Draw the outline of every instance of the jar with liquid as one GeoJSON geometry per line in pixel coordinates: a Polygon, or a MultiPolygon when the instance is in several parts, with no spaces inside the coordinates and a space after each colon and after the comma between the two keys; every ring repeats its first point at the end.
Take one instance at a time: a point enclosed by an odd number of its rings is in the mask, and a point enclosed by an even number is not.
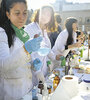
{"type": "Polygon", "coordinates": [[[48,90],[48,94],[51,94],[52,90],[52,86],[49,85],[47,88],[48,90]]]}
{"type": "Polygon", "coordinates": [[[57,87],[60,81],[60,79],[58,75],[55,75],[55,77],[53,81],[53,90],[54,92],[57,87]]]}
{"type": "Polygon", "coordinates": [[[40,94],[42,94],[42,90],[44,89],[44,86],[42,82],[43,81],[39,81],[39,83],[38,87],[40,90],[40,94]]]}

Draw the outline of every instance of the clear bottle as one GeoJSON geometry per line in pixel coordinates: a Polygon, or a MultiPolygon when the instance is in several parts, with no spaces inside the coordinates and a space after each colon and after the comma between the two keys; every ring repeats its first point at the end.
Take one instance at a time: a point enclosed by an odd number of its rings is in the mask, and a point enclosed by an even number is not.
{"type": "Polygon", "coordinates": [[[70,67],[69,74],[70,75],[74,75],[72,67],[70,67]]]}
{"type": "Polygon", "coordinates": [[[38,88],[38,100],[42,100],[42,94],[40,94],[40,88],[38,88]]]}
{"type": "Polygon", "coordinates": [[[60,77],[56,74],[53,81],[53,90],[54,92],[57,87],[60,81],[60,77]]]}
{"type": "Polygon", "coordinates": [[[66,62],[65,71],[65,75],[68,75],[69,74],[70,66],[70,54],[67,58],[66,62]]]}
{"type": "Polygon", "coordinates": [[[34,87],[32,91],[32,100],[38,100],[37,91],[36,87],[34,87]]]}
{"type": "Polygon", "coordinates": [[[83,49],[81,49],[80,52],[80,56],[82,59],[83,55],[83,49]]]}
{"type": "Polygon", "coordinates": [[[48,92],[47,85],[48,84],[44,83],[44,90],[42,92],[43,96],[43,100],[48,100],[48,95],[49,97],[48,92]]]}
{"type": "Polygon", "coordinates": [[[61,65],[62,67],[66,65],[66,60],[64,56],[62,56],[60,57],[61,63],[61,65]]]}
{"type": "Polygon", "coordinates": [[[51,60],[47,61],[48,72],[51,73],[53,69],[53,65],[51,61],[49,61],[51,60]]]}
{"type": "Polygon", "coordinates": [[[68,75],[68,62],[66,62],[65,71],[65,75],[68,75]]]}

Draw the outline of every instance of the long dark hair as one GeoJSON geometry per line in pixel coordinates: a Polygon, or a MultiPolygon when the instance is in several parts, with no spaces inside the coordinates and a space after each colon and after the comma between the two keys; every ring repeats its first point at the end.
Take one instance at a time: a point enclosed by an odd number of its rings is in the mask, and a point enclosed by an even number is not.
{"type": "Polygon", "coordinates": [[[10,21],[6,15],[6,10],[9,14],[10,12],[11,7],[12,8],[15,3],[22,2],[26,4],[26,0],[2,0],[0,7],[0,27],[2,27],[6,32],[8,39],[8,44],[10,48],[12,44],[13,46],[15,36],[15,32],[11,26],[11,22],[10,21]]]}
{"type": "Polygon", "coordinates": [[[39,23],[39,20],[40,10],[46,8],[50,8],[52,16],[51,17],[51,21],[50,19],[49,23],[46,24],[47,31],[55,31],[56,25],[55,27],[55,22],[54,11],[53,7],[50,5],[45,5],[40,8],[42,9],[38,9],[33,13],[32,18],[32,20],[31,18],[32,22],[36,22],[39,23]]]}
{"type": "Polygon", "coordinates": [[[68,17],[70,18],[67,18],[65,25],[66,28],[68,32],[68,37],[66,46],[67,45],[69,45],[73,43],[73,30],[72,25],[73,23],[77,23],[77,19],[73,17],[68,17]]]}

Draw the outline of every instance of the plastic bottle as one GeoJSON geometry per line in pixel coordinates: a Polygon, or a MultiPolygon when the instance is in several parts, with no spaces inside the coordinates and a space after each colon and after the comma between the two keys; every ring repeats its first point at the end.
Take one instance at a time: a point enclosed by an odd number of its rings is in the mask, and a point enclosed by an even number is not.
{"type": "Polygon", "coordinates": [[[83,57],[83,49],[81,49],[80,52],[80,54],[81,52],[80,57],[83,57]]]}
{"type": "Polygon", "coordinates": [[[60,58],[61,62],[61,66],[65,66],[66,64],[66,60],[64,56],[61,56],[60,58]]]}
{"type": "Polygon", "coordinates": [[[38,88],[38,100],[42,100],[42,94],[40,94],[40,88],[38,88]]]}
{"type": "Polygon", "coordinates": [[[65,75],[68,75],[68,62],[66,62],[65,71],[65,75]]]}
{"type": "Polygon", "coordinates": [[[70,75],[74,75],[72,67],[70,67],[69,74],[70,75]]]}

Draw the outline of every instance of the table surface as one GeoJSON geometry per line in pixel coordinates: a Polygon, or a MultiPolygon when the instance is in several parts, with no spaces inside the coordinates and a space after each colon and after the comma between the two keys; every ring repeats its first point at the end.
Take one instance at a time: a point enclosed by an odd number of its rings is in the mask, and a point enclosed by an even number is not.
{"type": "MultiPolygon", "coordinates": [[[[77,96],[72,98],[71,100],[90,100],[90,84],[89,82],[87,86],[87,83],[86,83],[82,81],[79,85],[79,92],[77,96]],[[89,88],[87,88],[88,85],[89,88]]],[[[82,73],[78,73],[78,69],[73,69],[73,72],[75,76],[78,76],[76,77],[83,79],[81,80],[85,79],[90,80],[90,74],[82,73]]],[[[31,92],[29,93],[22,98],[22,100],[32,100],[32,93],[31,92]]],[[[64,75],[64,71],[63,73],[64,68],[56,68],[60,71],[60,75],[62,75],[59,77],[63,77],[64,75]]],[[[53,93],[54,93],[54,92],[53,91],[53,93]]]]}

